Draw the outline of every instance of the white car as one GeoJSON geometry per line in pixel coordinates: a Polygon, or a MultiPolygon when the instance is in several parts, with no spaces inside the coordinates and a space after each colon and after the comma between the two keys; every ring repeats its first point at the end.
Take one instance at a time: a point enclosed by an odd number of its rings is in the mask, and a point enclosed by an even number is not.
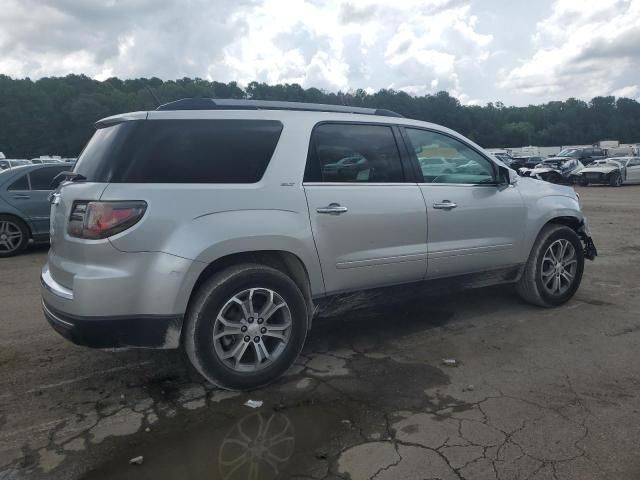
{"type": "Polygon", "coordinates": [[[519,169],[520,175],[536,178],[553,183],[571,183],[578,174],[584,169],[584,165],[577,159],[569,157],[553,157],[544,160],[532,169],[524,168],[519,169]]]}
{"type": "Polygon", "coordinates": [[[456,164],[444,158],[438,157],[418,157],[421,170],[424,176],[433,177],[437,177],[441,175],[450,174],[456,172],[456,164]]]}
{"type": "Polygon", "coordinates": [[[640,157],[614,157],[601,160],[597,160],[592,164],[581,170],[576,179],[580,185],[597,184],[608,184],[612,186],[620,186],[623,184],[636,183],[640,183],[640,157]]]}
{"type": "Polygon", "coordinates": [[[44,314],[54,329],[72,342],[98,348],[183,348],[192,364],[209,382],[235,390],[255,389],[272,381],[289,369],[300,353],[317,308],[357,292],[427,282],[426,291],[512,282],[523,299],[541,307],[561,306],[572,298],[580,286],[586,260],[597,255],[577,193],[571,188],[523,178],[485,153],[477,144],[447,128],[398,116],[390,111],[344,106],[246,100],[193,98],[175,101],[148,112],[132,112],[101,120],[74,168],[50,196],[50,251],[41,275],[44,314]],[[446,152],[439,176],[425,175],[417,155],[423,152],[446,152]],[[346,158],[358,169],[345,170],[336,178],[333,165],[346,158]],[[468,172],[456,171],[457,158],[468,164],[468,172]]]}

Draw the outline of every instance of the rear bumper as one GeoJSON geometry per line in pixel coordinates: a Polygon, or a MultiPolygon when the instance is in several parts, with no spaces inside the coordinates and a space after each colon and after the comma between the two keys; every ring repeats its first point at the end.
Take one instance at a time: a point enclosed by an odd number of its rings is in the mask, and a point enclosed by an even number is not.
{"type": "Polygon", "coordinates": [[[124,317],[84,317],[66,314],[57,310],[43,301],[42,305],[44,314],[52,328],[65,338],[76,344],[94,348],[146,348],[163,349],[178,348],[183,318],[179,315],[139,315],[124,317]]]}

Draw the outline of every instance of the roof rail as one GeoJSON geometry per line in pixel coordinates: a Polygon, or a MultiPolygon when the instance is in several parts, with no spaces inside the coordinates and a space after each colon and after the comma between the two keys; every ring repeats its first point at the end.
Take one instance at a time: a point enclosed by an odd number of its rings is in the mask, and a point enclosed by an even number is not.
{"type": "Polygon", "coordinates": [[[399,117],[404,116],[390,110],[336,105],[295,102],[256,100],[228,99],[214,99],[206,97],[195,97],[193,98],[186,98],[167,103],[159,106],[156,110],[162,111],[173,110],[278,110],[311,111],[346,113],[399,117]]]}

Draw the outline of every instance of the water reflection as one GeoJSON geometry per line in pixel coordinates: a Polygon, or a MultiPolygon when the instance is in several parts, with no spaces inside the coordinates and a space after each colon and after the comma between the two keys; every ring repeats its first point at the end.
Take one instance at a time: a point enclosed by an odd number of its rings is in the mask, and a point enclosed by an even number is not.
{"type": "MultiPolygon", "coordinates": [[[[254,480],[272,480],[316,474],[322,477],[329,469],[326,457],[318,458],[314,452],[337,435],[344,426],[340,421],[349,416],[350,408],[341,401],[316,404],[307,400],[305,394],[290,393],[289,398],[297,397],[296,404],[277,411],[265,405],[258,411],[247,412],[246,407],[242,407],[243,399],[215,405],[193,412],[184,411],[172,418],[162,418],[151,432],[120,439],[118,443],[118,451],[96,469],[87,473],[84,478],[92,480],[106,479],[131,480],[159,479],[254,480]],[[129,459],[139,455],[144,456],[144,464],[135,466],[129,465],[129,459]],[[301,436],[295,432],[305,432],[301,436]]],[[[82,455],[92,455],[89,450],[82,455]]]]}
{"type": "Polygon", "coordinates": [[[266,414],[255,412],[240,419],[226,435],[219,449],[218,460],[221,477],[226,480],[271,480],[277,478],[281,469],[291,458],[295,449],[295,436],[292,423],[286,415],[281,413],[266,414]]]}

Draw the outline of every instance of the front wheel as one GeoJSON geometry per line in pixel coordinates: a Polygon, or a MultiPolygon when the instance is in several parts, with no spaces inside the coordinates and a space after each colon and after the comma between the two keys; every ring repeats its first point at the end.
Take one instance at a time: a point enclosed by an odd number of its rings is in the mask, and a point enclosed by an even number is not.
{"type": "Polygon", "coordinates": [[[613,173],[612,173],[609,179],[609,182],[611,186],[618,187],[622,185],[622,178],[619,172],[615,172],[613,173]]]}
{"type": "Polygon", "coordinates": [[[304,296],[293,280],[280,271],[263,265],[245,264],[229,268],[215,275],[202,285],[197,292],[187,314],[183,339],[186,352],[192,364],[200,374],[213,384],[232,390],[246,390],[260,387],[274,381],[292,365],[300,352],[306,338],[308,313],[304,296]]]}
{"type": "Polygon", "coordinates": [[[526,302],[545,307],[552,307],[562,305],[572,298],[579,287],[584,269],[584,254],[581,241],[576,232],[567,226],[555,224],[548,224],[540,233],[533,247],[523,273],[516,287],[518,293],[526,302]]]}

